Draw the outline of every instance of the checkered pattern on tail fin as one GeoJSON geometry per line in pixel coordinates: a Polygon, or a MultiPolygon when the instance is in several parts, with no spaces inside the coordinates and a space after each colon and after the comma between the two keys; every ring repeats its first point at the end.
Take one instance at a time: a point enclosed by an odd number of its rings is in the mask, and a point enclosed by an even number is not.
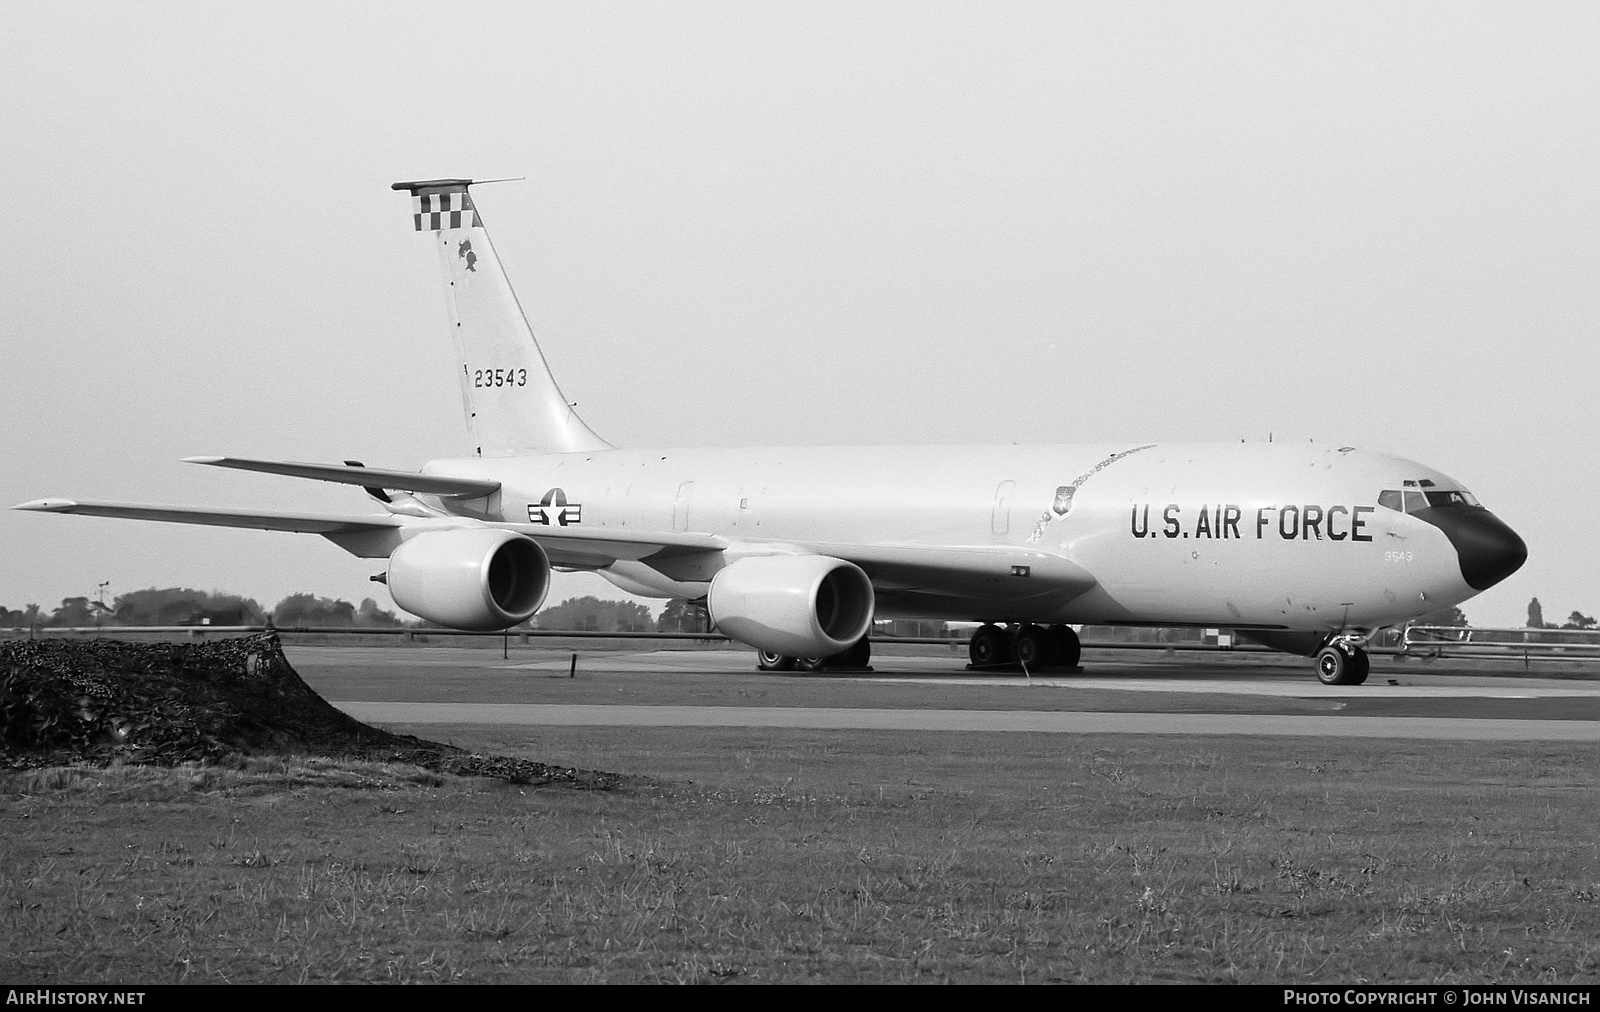
{"type": "Polygon", "coordinates": [[[416,231],[482,227],[468,191],[463,191],[414,195],[413,206],[415,227],[416,231]]]}

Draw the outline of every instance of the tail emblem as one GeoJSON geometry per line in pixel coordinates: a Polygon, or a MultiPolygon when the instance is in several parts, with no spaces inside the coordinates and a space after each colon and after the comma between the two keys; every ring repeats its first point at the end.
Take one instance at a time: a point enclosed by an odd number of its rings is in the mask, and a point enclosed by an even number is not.
{"type": "Polygon", "coordinates": [[[538,504],[529,504],[528,509],[528,518],[530,523],[548,526],[552,524],[551,513],[553,507],[555,511],[555,522],[563,527],[573,524],[581,523],[581,504],[569,504],[563,489],[558,487],[547,491],[538,504]]]}
{"type": "Polygon", "coordinates": [[[478,259],[476,254],[472,251],[471,240],[464,240],[458,246],[458,257],[466,260],[466,270],[475,272],[475,265],[478,259]]]}
{"type": "Polygon", "coordinates": [[[1065,516],[1071,509],[1072,501],[1076,491],[1076,486],[1059,486],[1056,491],[1054,502],[1051,510],[1058,516],[1065,516]]]}

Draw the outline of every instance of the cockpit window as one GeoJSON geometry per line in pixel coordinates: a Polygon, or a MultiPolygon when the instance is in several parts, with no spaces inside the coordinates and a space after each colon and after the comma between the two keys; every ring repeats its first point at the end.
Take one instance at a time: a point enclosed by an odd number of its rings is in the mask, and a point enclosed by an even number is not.
{"type": "Polygon", "coordinates": [[[1403,483],[1408,486],[1402,490],[1383,490],[1378,497],[1378,506],[1410,514],[1414,514],[1426,508],[1455,508],[1464,507],[1483,508],[1472,494],[1463,489],[1453,490],[1437,490],[1431,481],[1424,479],[1420,484],[1427,487],[1425,492],[1415,488],[1420,483],[1409,481],[1403,483]]]}
{"type": "Polygon", "coordinates": [[[1429,491],[1425,493],[1429,505],[1437,507],[1460,506],[1480,507],[1479,503],[1472,494],[1464,490],[1455,490],[1451,491],[1429,491]]]}

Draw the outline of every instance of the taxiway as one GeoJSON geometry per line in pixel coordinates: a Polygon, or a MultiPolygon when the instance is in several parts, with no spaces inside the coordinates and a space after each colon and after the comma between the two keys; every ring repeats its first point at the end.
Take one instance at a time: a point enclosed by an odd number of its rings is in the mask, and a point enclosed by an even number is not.
{"type": "Polygon", "coordinates": [[[1087,658],[1084,673],[1041,677],[975,675],[947,654],[876,657],[872,673],[821,676],[756,672],[749,653],[732,650],[579,651],[575,666],[571,651],[520,648],[503,657],[498,650],[455,648],[290,647],[289,658],[313,687],[359,720],[396,727],[412,725],[514,725],[526,727],[695,727],[996,733],[1229,735],[1530,741],[1600,741],[1600,681],[1526,676],[1509,662],[1502,671],[1391,663],[1377,668],[1366,686],[1322,687],[1300,661],[1219,655],[1136,660],[1087,658]]]}

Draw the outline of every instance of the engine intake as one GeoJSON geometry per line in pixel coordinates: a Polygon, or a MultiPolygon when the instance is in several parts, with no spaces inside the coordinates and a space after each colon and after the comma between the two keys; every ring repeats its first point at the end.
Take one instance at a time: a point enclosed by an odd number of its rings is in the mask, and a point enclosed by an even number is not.
{"type": "Polygon", "coordinates": [[[422,618],[453,628],[482,631],[502,629],[526,620],[539,609],[549,589],[551,569],[547,555],[537,542],[509,531],[490,529],[462,529],[422,533],[402,543],[390,556],[386,581],[396,605],[422,618]]]}
{"type": "Polygon", "coordinates": [[[708,611],[719,629],[732,638],[761,650],[797,657],[838,655],[868,633],[876,604],[871,583],[863,570],[851,563],[827,556],[759,556],[741,559],[720,570],[712,580],[707,600],[708,611]]]}

